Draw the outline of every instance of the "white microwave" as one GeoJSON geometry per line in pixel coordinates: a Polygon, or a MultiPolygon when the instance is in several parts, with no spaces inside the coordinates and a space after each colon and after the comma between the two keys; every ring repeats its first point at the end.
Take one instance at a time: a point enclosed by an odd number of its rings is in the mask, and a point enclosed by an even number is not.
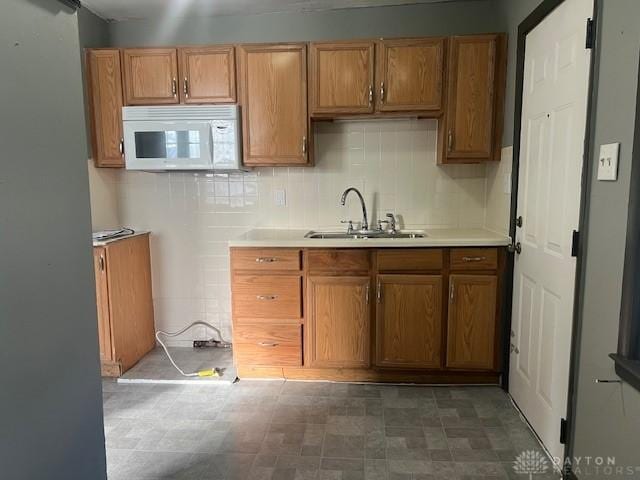
{"type": "Polygon", "coordinates": [[[239,109],[238,105],[202,106],[145,106],[123,107],[124,147],[126,169],[131,170],[159,171],[176,170],[203,170],[236,171],[244,170],[242,165],[239,109]]]}

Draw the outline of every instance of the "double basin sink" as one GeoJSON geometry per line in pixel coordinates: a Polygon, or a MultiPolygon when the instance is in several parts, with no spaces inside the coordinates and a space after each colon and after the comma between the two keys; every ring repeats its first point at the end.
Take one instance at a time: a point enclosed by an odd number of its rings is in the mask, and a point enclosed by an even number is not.
{"type": "Polygon", "coordinates": [[[305,236],[305,238],[314,239],[395,239],[413,239],[426,237],[425,232],[413,231],[398,231],[393,233],[385,231],[359,232],[328,232],[310,231],[305,236]]]}

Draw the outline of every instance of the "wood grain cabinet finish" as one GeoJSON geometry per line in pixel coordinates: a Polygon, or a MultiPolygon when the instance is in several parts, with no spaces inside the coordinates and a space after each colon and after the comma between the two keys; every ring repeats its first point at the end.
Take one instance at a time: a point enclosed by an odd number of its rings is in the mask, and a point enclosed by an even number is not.
{"type": "Polygon", "coordinates": [[[136,48],[136,49],[123,49],[124,80],[125,104],[132,105],[179,104],[177,49],[173,48],[136,48]]]}
{"type": "Polygon", "coordinates": [[[140,235],[108,243],[105,247],[94,247],[94,258],[99,340],[103,376],[119,376],[134,365],[155,346],[153,306],[151,288],[150,252],[148,235],[140,235]]]}
{"type": "Polygon", "coordinates": [[[443,104],[443,86],[445,38],[418,38],[410,39],[384,40],[379,42],[378,47],[376,88],[377,110],[382,111],[441,111],[443,104]]]}
{"type": "Polygon", "coordinates": [[[300,325],[261,324],[263,325],[235,325],[234,330],[234,354],[238,363],[246,365],[273,366],[302,366],[302,342],[300,325]]]}
{"type": "Polygon", "coordinates": [[[124,167],[122,114],[123,98],[121,79],[121,69],[120,52],[116,49],[96,49],[87,51],[86,58],[86,68],[90,117],[91,122],[92,156],[97,167],[124,167]]]}
{"type": "Polygon", "coordinates": [[[214,46],[212,47],[185,47],[178,49],[180,73],[179,81],[180,101],[186,104],[236,103],[235,55],[233,46],[214,46]]]}
{"type": "Polygon", "coordinates": [[[265,275],[241,275],[237,274],[234,278],[233,293],[233,307],[236,320],[265,318],[270,319],[300,319],[302,315],[301,286],[301,277],[297,275],[283,275],[279,276],[265,275]]]}
{"type": "Polygon", "coordinates": [[[326,43],[310,43],[310,98],[312,114],[331,113],[349,114],[370,113],[374,111],[374,56],[375,46],[374,42],[346,42],[326,43]]]}
{"type": "Polygon", "coordinates": [[[384,367],[429,368],[441,368],[442,336],[442,290],[443,278],[439,275],[379,275],[377,279],[376,294],[377,324],[376,347],[376,365],[384,367]]]}
{"type": "Polygon", "coordinates": [[[497,149],[498,141],[502,131],[502,103],[504,84],[504,35],[480,35],[452,37],[449,41],[448,76],[448,94],[444,136],[444,149],[443,163],[468,163],[492,160],[497,149]]]}
{"type": "Polygon", "coordinates": [[[353,368],[369,366],[370,310],[371,297],[369,276],[311,276],[307,278],[308,306],[306,317],[307,327],[306,346],[309,350],[310,366],[316,367],[353,368]]]}
{"type": "Polygon", "coordinates": [[[449,294],[447,362],[447,367],[465,369],[481,369],[490,370],[495,367],[496,314],[497,292],[497,275],[460,275],[454,274],[449,276],[449,294]]]}
{"type": "Polygon", "coordinates": [[[311,145],[309,134],[307,111],[307,77],[306,44],[280,44],[278,45],[246,45],[239,47],[240,77],[242,97],[243,122],[244,164],[248,166],[303,165],[309,163],[311,145]]]}

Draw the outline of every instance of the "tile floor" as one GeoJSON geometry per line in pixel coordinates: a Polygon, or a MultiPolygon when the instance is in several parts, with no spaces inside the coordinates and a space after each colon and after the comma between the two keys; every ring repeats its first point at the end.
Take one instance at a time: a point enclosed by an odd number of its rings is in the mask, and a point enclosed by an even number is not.
{"type": "Polygon", "coordinates": [[[229,383],[234,381],[236,377],[236,372],[233,362],[231,349],[217,348],[168,347],[174,360],[184,372],[189,373],[216,367],[222,370],[222,375],[218,377],[184,377],[172,366],[164,350],[158,346],[146,355],[133,367],[121,377],[121,381],[127,382],[146,381],[156,381],[167,382],[172,381],[209,383],[221,381],[229,383]]]}
{"type": "MultiPolygon", "coordinates": [[[[515,456],[525,450],[541,450],[539,445],[503,391],[495,387],[431,387],[271,381],[241,381],[235,384],[214,386],[118,384],[111,379],[103,382],[106,440],[109,480],[165,479],[294,480],[405,480],[499,478],[530,478],[515,473],[512,467],[515,456]]],[[[535,479],[560,478],[557,474],[548,473],[535,479]]]]}

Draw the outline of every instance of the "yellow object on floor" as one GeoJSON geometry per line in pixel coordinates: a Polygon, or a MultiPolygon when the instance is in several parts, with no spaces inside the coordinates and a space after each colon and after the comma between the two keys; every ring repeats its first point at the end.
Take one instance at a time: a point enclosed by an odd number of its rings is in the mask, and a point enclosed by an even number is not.
{"type": "Polygon", "coordinates": [[[219,376],[218,372],[214,369],[209,369],[207,370],[202,370],[198,372],[198,376],[201,377],[217,377],[219,376]]]}

